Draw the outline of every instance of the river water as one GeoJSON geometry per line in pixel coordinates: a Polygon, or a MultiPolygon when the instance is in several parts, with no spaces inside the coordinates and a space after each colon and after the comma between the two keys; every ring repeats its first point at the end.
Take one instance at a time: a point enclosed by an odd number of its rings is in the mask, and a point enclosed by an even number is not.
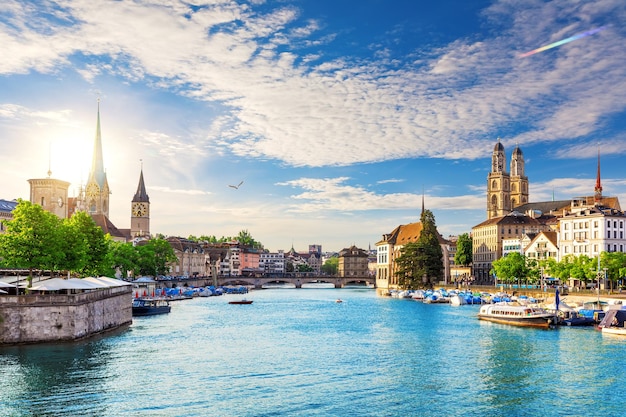
{"type": "Polygon", "coordinates": [[[374,290],[350,289],[271,289],[252,292],[245,297],[255,300],[252,305],[228,305],[227,301],[243,297],[232,295],[174,302],[170,314],[136,319],[128,329],[81,342],[0,348],[0,416],[116,416],[127,415],[156,416],[445,416],[467,415],[516,416],[623,416],[626,405],[623,388],[626,381],[626,338],[608,337],[591,328],[526,329],[480,321],[476,318],[477,306],[434,305],[375,296],[374,290]]]}

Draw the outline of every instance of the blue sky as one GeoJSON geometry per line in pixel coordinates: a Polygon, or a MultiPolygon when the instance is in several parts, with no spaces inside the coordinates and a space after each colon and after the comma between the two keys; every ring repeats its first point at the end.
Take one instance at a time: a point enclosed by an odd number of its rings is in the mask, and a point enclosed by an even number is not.
{"type": "Polygon", "coordinates": [[[120,228],[129,228],[130,202],[137,186],[141,160],[151,205],[151,232],[177,236],[200,235],[233,236],[245,228],[269,249],[306,250],[309,244],[321,244],[324,250],[339,250],[353,244],[366,249],[398,225],[419,220],[422,192],[443,236],[467,232],[486,217],[486,178],[490,168],[490,155],[499,136],[505,147],[508,161],[516,143],[523,149],[532,202],[593,194],[598,147],[601,153],[604,195],[616,195],[626,202],[622,160],[626,151],[626,3],[622,0],[575,1],[383,0],[182,1],[4,0],[0,6],[0,129],[3,184],[1,199],[29,198],[28,178],[44,178],[50,165],[53,177],[71,182],[70,195],[86,181],[91,161],[98,97],[101,111],[104,163],[112,191],[110,219],[120,228]],[[598,28],[603,30],[562,45],[522,58],[522,53],[598,28]],[[227,187],[245,181],[238,190],[227,187]]]}

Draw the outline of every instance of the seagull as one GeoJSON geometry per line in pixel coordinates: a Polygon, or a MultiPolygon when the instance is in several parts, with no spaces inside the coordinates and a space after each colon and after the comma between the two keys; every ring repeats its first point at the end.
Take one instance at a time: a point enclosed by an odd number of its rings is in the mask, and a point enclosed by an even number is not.
{"type": "Polygon", "coordinates": [[[227,185],[230,187],[234,189],[238,189],[243,183],[244,181],[242,180],[239,184],[235,186],[236,185],[227,185]]]}

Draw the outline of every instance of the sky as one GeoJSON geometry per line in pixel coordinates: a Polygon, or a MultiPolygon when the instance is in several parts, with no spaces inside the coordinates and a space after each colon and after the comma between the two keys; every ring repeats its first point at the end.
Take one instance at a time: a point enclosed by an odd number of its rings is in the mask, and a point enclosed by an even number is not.
{"type": "Polygon", "coordinates": [[[110,218],[118,228],[130,228],[130,206],[142,169],[151,204],[151,232],[172,236],[235,236],[244,229],[269,250],[308,250],[308,244],[321,244],[324,251],[336,251],[354,245],[366,250],[399,225],[419,221],[422,204],[434,214],[439,232],[445,237],[465,233],[486,219],[486,185],[494,146],[499,138],[506,150],[507,168],[515,145],[523,151],[532,202],[566,199],[593,194],[600,151],[603,192],[626,202],[626,180],[622,171],[626,145],[626,7],[624,0],[436,0],[215,0],[211,1],[139,0],[3,0],[0,5],[0,167],[3,179],[1,199],[29,198],[29,179],[51,177],[70,182],[70,197],[86,182],[91,165],[99,99],[104,165],[112,192],[110,218]]]}

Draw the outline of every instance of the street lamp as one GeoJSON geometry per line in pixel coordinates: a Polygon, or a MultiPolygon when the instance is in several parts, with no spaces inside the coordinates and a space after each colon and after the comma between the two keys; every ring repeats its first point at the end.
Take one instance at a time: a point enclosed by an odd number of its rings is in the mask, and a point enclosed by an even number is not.
{"type": "Polygon", "coordinates": [[[607,282],[607,274],[608,268],[603,268],[604,275],[603,276],[604,284],[606,288],[607,282]]]}

